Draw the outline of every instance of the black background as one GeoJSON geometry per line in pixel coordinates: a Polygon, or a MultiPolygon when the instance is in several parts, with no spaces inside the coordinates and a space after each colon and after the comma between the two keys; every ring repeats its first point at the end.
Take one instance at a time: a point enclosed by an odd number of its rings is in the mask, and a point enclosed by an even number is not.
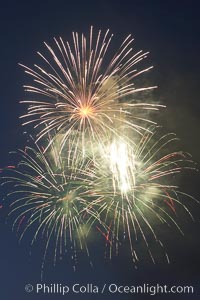
{"type": "MultiPolygon", "coordinates": [[[[199,164],[200,158],[199,132],[200,124],[199,114],[200,106],[199,92],[200,48],[199,1],[162,1],[155,0],[137,1],[133,0],[115,1],[79,1],[58,0],[52,1],[29,1],[13,1],[1,2],[0,11],[0,112],[1,145],[0,150],[0,166],[4,167],[8,162],[8,152],[19,147],[22,141],[21,135],[22,131],[19,118],[24,112],[24,107],[18,103],[24,96],[22,85],[27,81],[22,69],[16,64],[20,62],[32,66],[37,59],[36,51],[43,49],[43,41],[49,41],[55,36],[61,36],[65,39],[70,38],[71,31],[86,32],[92,24],[97,29],[109,29],[114,33],[117,44],[130,32],[135,38],[135,49],[142,49],[150,51],[148,65],[153,64],[155,68],[148,75],[149,83],[160,87],[153,94],[156,100],[168,106],[161,116],[162,121],[169,131],[173,131],[180,137],[182,148],[192,154],[194,160],[199,164]]],[[[148,283],[173,284],[192,284],[195,288],[195,295],[181,295],[181,299],[200,299],[200,273],[199,208],[195,206],[191,208],[195,216],[196,223],[192,223],[187,217],[183,224],[185,236],[181,237],[178,233],[172,231],[165,234],[163,238],[171,260],[170,266],[163,262],[154,265],[148,261],[141,262],[137,270],[123,257],[115,258],[110,262],[102,260],[101,249],[97,248],[94,267],[90,268],[87,262],[80,260],[80,264],[74,273],[66,258],[54,268],[49,265],[46,269],[45,281],[70,283],[78,282],[99,284],[115,282],[123,285],[148,283]]],[[[4,300],[19,299],[41,299],[45,298],[56,299],[72,298],[77,299],[131,299],[143,299],[149,296],[123,295],[110,295],[98,296],[89,294],[63,297],[56,295],[48,296],[30,295],[25,293],[24,288],[25,284],[40,282],[41,254],[39,249],[34,249],[32,257],[29,253],[29,248],[24,244],[19,245],[15,235],[11,230],[11,226],[5,223],[4,213],[1,211],[0,230],[0,299],[4,300]]],[[[199,174],[194,174],[183,180],[183,188],[189,193],[199,199],[199,174]]],[[[155,296],[156,299],[161,299],[165,296],[155,296]]],[[[168,295],[167,299],[173,298],[168,295]]]]}

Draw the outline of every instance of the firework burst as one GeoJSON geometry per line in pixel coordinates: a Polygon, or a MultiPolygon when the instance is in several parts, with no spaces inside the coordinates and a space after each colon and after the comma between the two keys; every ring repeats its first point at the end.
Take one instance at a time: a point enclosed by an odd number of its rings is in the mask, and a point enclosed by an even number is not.
{"type": "Polygon", "coordinates": [[[155,260],[149,243],[153,240],[162,245],[157,229],[158,223],[176,227],[182,233],[177,217],[177,212],[180,208],[193,217],[180,197],[194,198],[178,190],[178,174],[187,169],[196,169],[189,155],[180,151],[171,150],[177,139],[173,134],[161,135],[148,113],[153,110],[158,110],[161,105],[142,102],[136,98],[138,92],[150,90],[155,87],[136,87],[134,79],[151,68],[137,70],[137,65],[149,54],[142,51],[135,53],[132,49],[133,40],[130,35],[124,40],[119,49],[110,60],[108,56],[112,37],[108,30],[104,35],[100,30],[95,36],[92,26],[88,37],[77,33],[72,33],[73,43],[64,42],[62,38],[54,39],[54,47],[45,43],[46,55],[37,52],[42,60],[42,65],[34,65],[34,69],[21,65],[33,81],[32,85],[26,85],[25,89],[29,93],[29,99],[21,102],[28,104],[28,112],[21,117],[26,119],[23,125],[34,125],[36,136],[33,147],[28,147],[17,152],[21,159],[14,166],[10,166],[3,171],[3,185],[9,189],[6,197],[10,206],[9,218],[13,219],[13,228],[17,231],[20,241],[28,231],[32,237],[31,245],[41,236],[45,241],[44,262],[50,245],[54,244],[54,262],[68,249],[84,249],[89,254],[87,242],[93,227],[95,232],[99,231],[106,240],[109,257],[118,252],[121,245],[128,242],[131,255],[135,263],[141,258],[135,246],[139,240],[143,240],[154,263],[155,260]]]}
{"type": "MultiPolygon", "coordinates": [[[[153,239],[163,247],[163,245],[157,233],[158,224],[165,224],[177,228],[182,234],[182,230],[178,224],[177,212],[181,208],[193,218],[188,208],[181,199],[187,197],[194,200],[192,197],[180,191],[178,185],[178,175],[185,170],[195,170],[195,166],[189,154],[178,151],[171,151],[177,139],[174,134],[169,134],[161,135],[156,130],[152,130],[153,134],[147,132],[140,140],[134,150],[120,140],[115,144],[111,144],[108,152],[107,159],[102,163],[95,169],[101,171],[99,177],[101,180],[96,188],[99,192],[107,196],[96,200],[93,205],[98,212],[104,228],[98,227],[100,231],[105,238],[110,257],[119,251],[119,246],[128,241],[134,262],[138,261],[140,257],[137,252],[134,246],[142,238],[146,245],[151,259],[155,262],[150,245],[153,239]]],[[[169,262],[167,253],[164,254],[169,262]]]]}
{"type": "Polygon", "coordinates": [[[94,152],[94,145],[101,143],[104,147],[111,136],[119,137],[124,131],[128,137],[130,130],[142,134],[146,129],[146,124],[153,121],[150,121],[144,111],[151,110],[158,110],[160,105],[144,103],[138,102],[134,95],[139,92],[155,88],[149,87],[136,88],[134,84],[134,79],[141,74],[152,68],[150,67],[138,71],[136,67],[138,63],[146,57],[148,53],[141,51],[134,53],[131,47],[133,40],[130,35],[126,38],[119,49],[109,61],[107,56],[112,37],[108,30],[104,35],[100,30],[95,38],[92,26],[88,37],[74,33],[72,45],[68,42],[64,42],[62,38],[58,39],[54,38],[55,48],[45,43],[47,50],[46,56],[38,52],[39,56],[42,58],[44,67],[35,64],[34,70],[23,65],[25,72],[33,78],[34,84],[30,86],[25,86],[25,90],[31,93],[33,99],[21,102],[29,104],[27,114],[22,117],[28,119],[24,124],[35,122],[35,128],[38,128],[37,135],[37,141],[41,139],[48,134],[55,137],[59,134],[61,148],[61,152],[66,142],[78,145],[83,153],[89,149],[94,152]]]}
{"type": "Polygon", "coordinates": [[[31,245],[41,237],[46,240],[44,261],[50,244],[54,244],[54,264],[58,256],[60,258],[67,249],[84,250],[89,254],[86,241],[86,236],[91,228],[88,220],[96,217],[90,202],[98,197],[92,187],[95,179],[93,172],[89,170],[90,162],[74,166],[72,161],[68,157],[65,161],[60,157],[57,156],[57,152],[55,147],[51,144],[51,152],[44,154],[37,144],[32,148],[27,146],[24,150],[20,150],[14,154],[20,157],[19,162],[14,166],[10,166],[4,170],[2,178],[3,182],[2,185],[6,185],[8,191],[6,197],[7,201],[10,205],[9,211],[9,219],[12,219],[13,225],[13,230],[16,230],[20,240],[29,233],[33,236],[31,245]]]}

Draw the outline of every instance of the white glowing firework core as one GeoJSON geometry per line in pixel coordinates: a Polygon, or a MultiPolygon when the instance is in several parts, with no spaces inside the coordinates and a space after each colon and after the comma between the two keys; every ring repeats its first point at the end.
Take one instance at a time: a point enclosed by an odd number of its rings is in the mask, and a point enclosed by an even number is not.
{"type": "Polygon", "coordinates": [[[122,194],[122,195],[127,193],[127,192],[131,190],[132,187],[135,183],[135,178],[134,174],[135,168],[135,161],[133,153],[130,157],[130,155],[129,150],[127,144],[127,143],[120,141],[115,141],[110,145],[109,149],[110,169],[113,175],[113,179],[114,183],[115,186],[117,182],[117,186],[120,190],[122,194]]]}

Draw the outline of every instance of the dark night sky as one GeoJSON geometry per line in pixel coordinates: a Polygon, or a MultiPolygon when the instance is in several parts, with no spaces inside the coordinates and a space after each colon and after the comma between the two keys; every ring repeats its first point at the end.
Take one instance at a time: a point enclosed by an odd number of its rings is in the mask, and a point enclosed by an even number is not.
{"type": "MultiPolygon", "coordinates": [[[[0,115],[1,140],[0,155],[0,167],[5,166],[8,162],[8,152],[20,146],[22,129],[18,118],[24,111],[24,107],[18,103],[24,96],[22,85],[27,82],[23,72],[17,64],[20,62],[32,66],[37,60],[36,51],[43,49],[43,40],[48,41],[55,36],[61,36],[67,39],[73,30],[87,32],[91,24],[98,29],[110,29],[115,35],[116,42],[121,41],[129,32],[135,37],[135,48],[151,51],[147,62],[155,67],[148,76],[150,83],[158,85],[158,89],[154,94],[157,100],[167,105],[168,109],[163,114],[163,122],[167,129],[176,133],[181,139],[181,144],[184,150],[191,153],[195,161],[200,162],[200,147],[199,136],[200,120],[199,116],[200,106],[199,79],[200,61],[199,57],[200,49],[200,27],[199,23],[200,7],[199,1],[171,1],[152,0],[96,1],[70,1],[66,0],[48,1],[31,1],[2,1],[0,9],[0,64],[1,68],[0,83],[1,90],[0,97],[1,104],[0,115]]],[[[182,299],[199,299],[200,293],[200,271],[199,210],[195,209],[197,223],[193,224],[189,220],[185,228],[185,238],[180,237],[176,232],[166,240],[167,250],[171,258],[171,265],[161,263],[154,266],[149,263],[142,263],[136,271],[123,257],[108,263],[96,258],[96,268],[90,269],[86,263],[82,262],[75,274],[68,266],[66,261],[53,268],[49,267],[45,279],[51,282],[92,282],[96,283],[113,282],[118,282],[122,284],[148,283],[183,284],[191,284],[195,286],[197,295],[186,297],[182,296],[182,299]]],[[[26,244],[18,245],[17,240],[9,225],[5,225],[3,212],[0,216],[0,237],[1,241],[0,254],[0,300],[23,299],[42,299],[47,297],[29,295],[24,292],[24,284],[40,282],[40,259],[38,259],[40,250],[36,249],[30,258],[26,244]]],[[[200,175],[189,176],[189,181],[184,182],[187,192],[200,199],[199,181],[200,175]]],[[[119,299],[116,297],[107,295],[98,299],[119,299]]],[[[144,299],[138,296],[132,297],[125,296],[124,299],[144,299]]],[[[52,296],[51,299],[61,299],[65,297],[52,296]]],[[[85,299],[86,297],[77,296],[73,299],[85,299]]],[[[88,295],[87,299],[95,299],[95,296],[88,295]]]]}

